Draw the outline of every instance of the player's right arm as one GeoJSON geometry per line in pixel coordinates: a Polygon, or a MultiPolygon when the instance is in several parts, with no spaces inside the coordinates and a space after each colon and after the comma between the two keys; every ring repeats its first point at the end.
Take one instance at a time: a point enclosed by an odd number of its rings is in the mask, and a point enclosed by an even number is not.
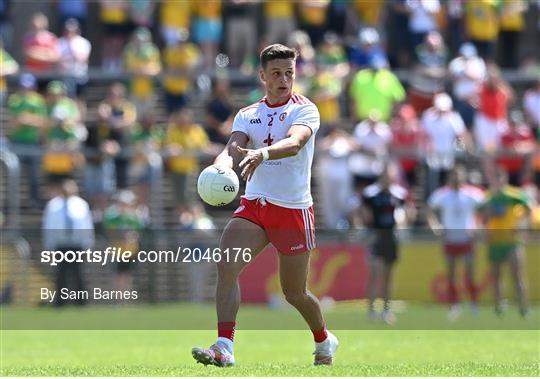
{"type": "Polygon", "coordinates": [[[245,148],[249,139],[249,138],[244,132],[238,131],[233,131],[231,135],[227,144],[221,153],[215,158],[214,164],[217,165],[227,167],[232,169],[240,161],[243,156],[238,150],[238,147],[245,148]]]}

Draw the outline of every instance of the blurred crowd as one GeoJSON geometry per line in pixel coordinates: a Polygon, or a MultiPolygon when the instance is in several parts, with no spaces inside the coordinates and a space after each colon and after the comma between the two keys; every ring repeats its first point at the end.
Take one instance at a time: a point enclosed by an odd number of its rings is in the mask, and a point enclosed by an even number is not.
{"type": "Polygon", "coordinates": [[[402,184],[422,194],[421,202],[446,181],[447,174],[459,160],[479,169],[477,177],[471,170],[470,180],[479,185],[488,185],[498,164],[507,170],[512,185],[528,186],[532,197],[538,199],[540,180],[540,64],[536,56],[522,55],[521,43],[537,46],[540,24],[527,25],[527,14],[539,12],[540,2],[517,0],[332,0],[270,1],[254,0],[204,1],[102,0],[97,4],[101,38],[89,41],[90,3],[84,0],[57,0],[49,4],[60,25],[51,25],[45,13],[29,14],[28,27],[21,47],[12,46],[9,0],[0,0],[0,99],[10,119],[1,132],[29,174],[32,206],[41,209],[44,203],[39,190],[41,173],[52,186],[69,177],[81,178],[83,195],[89,200],[96,221],[100,222],[117,191],[132,190],[137,206],[148,207],[152,184],[160,179],[156,163],[162,159],[174,192],[173,205],[180,225],[189,224],[201,213],[190,201],[190,177],[199,172],[200,165],[211,161],[228,139],[235,110],[264,96],[260,87],[234,88],[232,72],[256,82],[259,50],[269,43],[284,43],[298,50],[296,90],[313,100],[319,108],[322,128],[318,137],[317,168],[325,226],[331,228],[349,225],[363,188],[376,181],[388,161],[399,162],[402,184]],[[107,96],[97,103],[88,101],[87,88],[93,84],[89,71],[90,61],[102,73],[123,78],[109,82],[107,96]],[[537,77],[514,89],[504,78],[504,69],[518,69],[523,78],[537,77]],[[523,34],[528,27],[536,32],[536,40],[524,41],[523,34]],[[13,48],[21,48],[23,59],[18,62],[13,59],[13,48]],[[233,101],[233,93],[242,93],[242,104],[233,101]],[[41,147],[45,154],[31,154],[41,147]]]}

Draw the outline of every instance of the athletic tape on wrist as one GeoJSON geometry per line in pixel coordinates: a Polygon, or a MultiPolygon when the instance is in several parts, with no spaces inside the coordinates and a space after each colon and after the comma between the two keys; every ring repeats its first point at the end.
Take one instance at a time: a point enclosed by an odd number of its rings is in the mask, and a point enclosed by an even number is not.
{"type": "Polygon", "coordinates": [[[263,160],[264,161],[268,160],[269,158],[269,154],[268,149],[264,148],[262,149],[261,149],[263,160]]]}

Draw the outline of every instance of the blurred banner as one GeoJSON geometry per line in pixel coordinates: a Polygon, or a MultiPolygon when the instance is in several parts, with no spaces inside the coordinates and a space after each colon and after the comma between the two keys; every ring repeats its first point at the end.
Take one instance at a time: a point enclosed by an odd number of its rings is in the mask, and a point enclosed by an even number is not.
{"type": "MultiPolygon", "coordinates": [[[[369,272],[369,254],[366,248],[358,244],[320,244],[312,256],[309,283],[310,290],[321,299],[328,297],[337,301],[365,298],[369,272]]],[[[417,301],[425,301],[446,302],[446,279],[444,257],[440,245],[434,242],[413,242],[404,244],[401,248],[399,261],[396,263],[393,289],[395,298],[417,301]]],[[[278,305],[284,302],[279,283],[278,258],[276,254],[264,251],[255,260],[241,275],[242,301],[253,303],[268,303],[278,305]]],[[[533,301],[540,300],[540,255],[537,250],[537,246],[528,243],[524,248],[526,258],[525,267],[529,289],[529,298],[533,301]]],[[[480,300],[492,300],[491,281],[485,245],[478,245],[476,251],[476,279],[479,286],[480,300]]],[[[510,273],[504,270],[504,287],[506,295],[513,299],[513,285],[510,279],[510,273]]],[[[462,299],[466,298],[463,270],[459,266],[459,294],[462,299]]],[[[271,246],[268,250],[274,250],[271,246]]]]}

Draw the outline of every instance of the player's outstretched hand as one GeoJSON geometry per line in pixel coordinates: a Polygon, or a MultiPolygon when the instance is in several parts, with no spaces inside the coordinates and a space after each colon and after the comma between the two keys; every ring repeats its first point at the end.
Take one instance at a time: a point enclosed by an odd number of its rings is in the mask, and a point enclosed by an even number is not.
{"type": "Polygon", "coordinates": [[[260,150],[247,149],[237,146],[237,150],[244,155],[244,157],[239,165],[242,170],[241,175],[244,180],[249,181],[253,175],[256,168],[260,165],[263,160],[263,156],[260,150]]]}

